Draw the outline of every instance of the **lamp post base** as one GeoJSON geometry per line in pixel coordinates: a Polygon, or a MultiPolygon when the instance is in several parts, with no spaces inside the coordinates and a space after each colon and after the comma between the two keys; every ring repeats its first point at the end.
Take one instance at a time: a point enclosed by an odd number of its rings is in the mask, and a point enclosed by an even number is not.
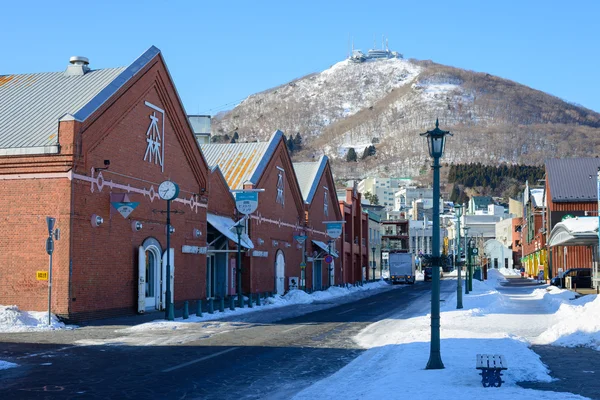
{"type": "Polygon", "coordinates": [[[438,351],[437,353],[431,353],[427,364],[426,369],[430,370],[435,369],[443,369],[445,368],[441,359],[441,355],[438,351]]]}

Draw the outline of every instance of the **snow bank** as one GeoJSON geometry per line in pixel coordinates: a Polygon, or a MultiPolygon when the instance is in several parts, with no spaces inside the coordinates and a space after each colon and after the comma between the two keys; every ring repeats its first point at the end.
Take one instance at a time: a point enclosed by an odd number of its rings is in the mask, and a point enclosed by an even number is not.
{"type": "Polygon", "coordinates": [[[534,298],[539,300],[543,300],[543,303],[548,310],[548,311],[553,313],[557,311],[566,301],[572,300],[576,298],[576,293],[568,290],[560,289],[554,286],[548,286],[547,288],[543,288],[534,290],[532,294],[534,298]]]}
{"type": "Polygon", "coordinates": [[[74,329],[78,326],[70,325],[66,325],[58,320],[54,314],[51,315],[51,325],[47,325],[48,312],[38,312],[32,311],[28,312],[19,310],[18,306],[4,306],[0,305],[0,332],[4,333],[15,332],[40,331],[46,330],[69,329],[74,329]]]}
{"type": "Polygon", "coordinates": [[[345,288],[331,287],[324,291],[319,291],[309,294],[301,290],[292,290],[283,296],[277,295],[265,299],[261,299],[262,305],[260,306],[237,308],[233,311],[226,308],[224,312],[217,311],[213,314],[204,313],[201,318],[191,313],[189,319],[177,318],[173,321],[167,321],[163,319],[158,319],[154,321],[137,325],[123,330],[125,332],[134,332],[138,331],[167,329],[169,330],[178,329],[186,324],[223,319],[227,317],[288,306],[296,304],[309,304],[317,301],[321,301],[350,295],[354,293],[380,289],[391,286],[384,281],[378,281],[365,284],[361,286],[345,288]]]}
{"type": "MultiPolygon", "coordinates": [[[[456,310],[456,293],[444,298],[441,304],[441,356],[445,368],[440,370],[425,370],[429,356],[430,322],[430,306],[428,296],[391,316],[368,326],[355,337],[356,343],[367,350],[340,371],[297,394],[296,399],[332,398],[349,400],[391,398],[406,398],[415,399],[466,398],[507,399],[584,399],[577,395],[525,389],[515,384],[522,380],[552,382],[547,368],[530,348],[526,337],[536,337],[553,321],[553,315],[547,312],[547,303],[560,302],[562,306],[558,314],[571,315],[573,319],[591,319],[600,314],[600,300],[584,302],[580,299],[570,306],[563,303],[571,296],[554,289],[530,292],[516,291],[502,292],[496,289],[505,279],[501,271],[491,270],[488,282],[473,281],[473,291],[463,297],[463,309],[456,310]],[[504,372],[502,389],[482,388],[480,377],[475,369],[475,356],[480,353],[504,354],[509,368],[504,372]]],[[[598,330],[598,326],[589,321],[578,325],[579,329],[598,330]]],[[[568,326],[574,323],[565,319],[564,325],[568,326]]],[[[596,345],[600,344],[600,338],[596,336],[596,345]]]]}
{"type": "MultiPolygon", "coordinates": [[[[497,270],[499,273],[505,276],[521,276],[521,272],[522,271],[511,268],[507,268],[501,267],[503,268],[498,268],[497,270]]],[[[497,269],[489,269],[488,272],[491,270],[497,271],[496,270],[497,269]]]]}
{"type": "MultiPolygon", "coordinates": [[[[538,344],[549,344],[568,347],[585,346],[600,351],[600,297],[593,295],[588,295],[576,300],[572,304],[562,303],[556,313],[556,318],[559,322],[549,328],[537,338],[534,342],[538,344]]],[[[568,298],[566,296],[556,297],[563,301],[568,298]]],[[[561,292],[567,292],[567,291],[556,289],[561,292]]]]}
{"type": "Polygon", "coordinates": [[[503,274],[499,271],[495,269],[488,269],[487,274],[487,282],[488,286],[494,287],[494,288],[506,282],[507,282],[507,280],[503,274]]]}
{"type": "Polygon", "coordinates": [[[18,365],[14,363],[9,362],[0,360],[0,370],[17,367],[18,365]]]}

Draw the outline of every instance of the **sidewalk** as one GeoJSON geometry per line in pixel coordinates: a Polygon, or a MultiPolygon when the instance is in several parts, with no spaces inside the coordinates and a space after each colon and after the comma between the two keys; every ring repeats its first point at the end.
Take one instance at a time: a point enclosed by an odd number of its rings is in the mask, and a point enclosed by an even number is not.
{"type": "MultiPolygon", "coordinates": [[[[578,394],[593,399],[600,399],[600,352],[589,348],[575,347],[566,347],[546,345],[531,345],[531,349],[540,356],[541,360],[550,369],[550,375],[556,379],[551,382],[534,382],[528,381],[518,382],[519,385],[525,388],[558,392],[565,392],[578,394]]],[[[521,307],[528,315],[529,325],[519,329],[520,333],[530,339],[542,333],[537,327],[540,318],[547,318],[558,319],[554,314],[543,315],[547,306],[541,300],[535,302],[538,304],[518,304],[526,301],[517,299],[523,292],[541,287],[533,280],[529,285],[521,279],[508,279],[508,281],[499,291],[504,294],[512,301],[514,307],[521,307]]],[[[548,287],[544,284],[543,288],[548,287]]],[[[576,291],[581,294],[580,290],[576,291]]]]}

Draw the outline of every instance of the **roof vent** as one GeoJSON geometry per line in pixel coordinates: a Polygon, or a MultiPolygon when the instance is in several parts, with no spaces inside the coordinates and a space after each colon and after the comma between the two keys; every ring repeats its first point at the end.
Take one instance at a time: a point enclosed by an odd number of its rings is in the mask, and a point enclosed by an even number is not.
{"type": "Polygon", "coordinates": [[[83,75],[90,70],[88,66],[89,62],[88,58],[80,56],[74,56],[70,58],[70,64],[67,68],[65,72],[65,76],[79,76],[83,75]]]}

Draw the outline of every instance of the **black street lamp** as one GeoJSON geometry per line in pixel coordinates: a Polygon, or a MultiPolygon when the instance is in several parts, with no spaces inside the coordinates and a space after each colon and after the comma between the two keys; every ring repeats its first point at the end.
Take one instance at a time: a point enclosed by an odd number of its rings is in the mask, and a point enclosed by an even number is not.
{"type": "MultiPolygon", "coordinates": [[[[455,210],[455,214],[457,218],[456,229],[455,241],[457,244],[458,259],[457,276],[457,309],[463,309],[462,294],[462,287],[461,272],[462,266],[460,263],[460,258],[461,253],[460,248],[460,219],[462,215],[462,208],[460,204],[455,204],[454,206],[455,210]]],[[[455,258],[456,261],[456,255],[455,258]]]]}
{"type": "Polygon", "coordinates": [[[237,281],[238,303],[238,308],[243,308],[244,306],[242,291],[242,281],[241,258],[241,236],[244,230],[244,226],[242,223],[243,220],[239,220],[234,227],[237,234],[238,239],[237,248],[237,265],[236,269],[237,281]]]}
{"type": "Polygon", "coordinates": [[[372,251],[372,279],[375,280],[375,272],[376,268],[375,255],[376,248],[373,244],[372,251]]]}
{"type": "Polygon", "coordinates": [[[439,129],[439,123],[436,118],[436,125],[434,130],[419,134],[427,138],[429,154],[433,159],[433,217],[432,246],[431,250],[432,254],[432,283],[431,306],[431,331],[430,354],[426,369],[443,369],[444,367],[441,357],[440,344],[440,217],[439,213],[440,189],[440,178],[439,174],[440,164],[439,160],[443,155],[446,135],[453,136],[450,132],[439,129]]]}

